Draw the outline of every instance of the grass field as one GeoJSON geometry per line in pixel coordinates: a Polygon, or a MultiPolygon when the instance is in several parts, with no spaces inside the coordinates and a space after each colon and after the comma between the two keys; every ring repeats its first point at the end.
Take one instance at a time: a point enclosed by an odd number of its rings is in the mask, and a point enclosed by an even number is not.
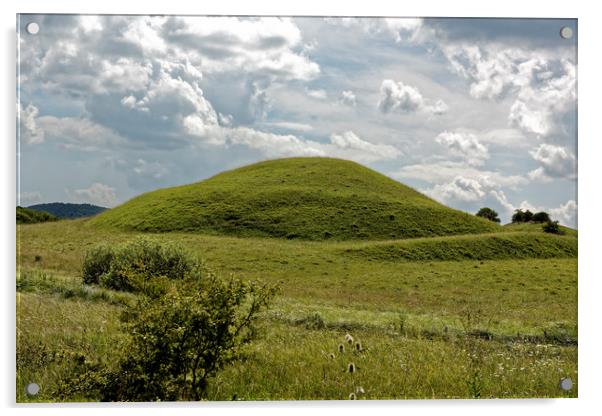
{"type": "MultiPolygon", "coordinates": [[[[245,358],[230,365],[212,381],[207,397],[214,400],[345,399],[360,386],[366,392],[358,398],[376,399],[504,397],[577,397],[577,243],[574,231],[561,236],[543,234],[539,225],[532,225],[501,227],[493,234],[382,241],[308,241],[178,233],[144,234],[151,239],[174,242],[199,255],[208,267],[223,275],[234,274],[244,279],[259,279],[277,284],[281,291],[261,320],[259,338],[248,346],[245,358]],[[363,343],[363,352],[338,353],[338,346],[348,332],[363,343]],[[576,386],[567,393],[557,387],[562,377],[570,377],[576,386]],[[353,376],[344,371],[352,361],[358,367],[353,376]]],[[[116,244],[136,238],[142,233],[92,227],[87,219],[18,226],[17,328],[17,401],[54,401],[58,383],[88,356],[109,363],[113,354],[118,353],[122,336],[119,318],[123,305],[134,295],[86,286],[81,283],[81,261],[86,250],[100,243],[116,244]],[[34,381],[41,385],[41,393],[34,398],[24,395],[24,385],[34,381]]],[[[89,400],[85,396],[71,395],[60,400],[89,400]]]]}

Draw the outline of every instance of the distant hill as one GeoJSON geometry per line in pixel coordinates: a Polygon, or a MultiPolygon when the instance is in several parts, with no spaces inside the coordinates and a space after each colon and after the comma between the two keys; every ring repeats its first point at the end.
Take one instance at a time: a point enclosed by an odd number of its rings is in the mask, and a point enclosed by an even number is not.
{"type": "Polygon", "coordinates": [[[52,215],[47,212],[35,210],[30,209],[17,206],[16,211],[16,224],[29,224],[50,221],[57,221],[58,219],[56,216],[52,215]]]}
{"type": "Polygon", "coordinates": [[[411,188],[357,163],[338,159],[313,157],[280,159],[258,163],[222,173],[203,181],[188,185],[158,190],[141,195],[92,219],[87,226],[154,232],[180,231],[232,235],[246,237],[253,236],[313,240],[381,240],[494,232],[504,230],[501,226],[485,219],[444,206],[411,188]]]}
{"type": "Polygon", "coordinates": [[[48,203],[32,205],[26,208],[33,210],[47,212],[59,218],[66,218],[70,219],[77,218],[94,216],[108,209],[107,208],[89,204],[81,204],[57,202],[55,203],[48,203]]]}

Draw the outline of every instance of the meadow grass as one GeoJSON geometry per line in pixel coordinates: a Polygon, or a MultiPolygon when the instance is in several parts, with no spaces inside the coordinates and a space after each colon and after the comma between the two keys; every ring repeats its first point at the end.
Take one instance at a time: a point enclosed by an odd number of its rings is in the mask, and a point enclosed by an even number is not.
{"type": "MultiPolygon", "coordinates": [[[[229,365],[211,384],[207,397],[214,400],[249,399],[346,399],[358,385],[366,390],[360,399],[507,397],[577,397],[577,387],[566,393],[557,387],[561,377],[569,377],[577,383],[577,255],[570,248],[563,257],[536,258],[557,243],[577,246],[575,236],[558,237],[523,229],[502,232],[505,239],[542,243],[528,250],[522,259],[467,260],[462,254],[448,255],[447,260],[412,260],[399,256],[374,256],[368,250],[378,246],[428,252],[431,239],[433,252],[441,249],[441,240],[453,248],[453,242],[476,236],[377,242],[320,242],[257,238],[242,238],[181,233],[145,234],[146,238],[178,244],[201,257],[207,266],[222,275],[232,274],[245,279],[259,279],[279,285],[280,293],[261,320],[260,337],[247,348],[245,357],[229,365]],[[336,351],[348,331],[363,344],[364,353],[352,354],[347,346],[344,358],[336,351]],[[358,368],[352,377],[345,370],[352,361],[358,368]]],[[[85,227],[87,219],[18,226],[17,318],[18,401],[53,401],[51,394],[61,378],[69,377],[78,358],[110,362],[123,338],[119,318],[124,305],[136,296],[81,284],[81,262],[86,250],[100,243],[110,245],[135,239],[141,234],[85,227]],[[24,385],[34,380],[42,386],[42,394],[34,398],[23,395],[24,385]]],[[[477,236],[488,244],[496,234],[477,236]]],[[[77,395],[66,400],[89,400],[77,395]]]]}

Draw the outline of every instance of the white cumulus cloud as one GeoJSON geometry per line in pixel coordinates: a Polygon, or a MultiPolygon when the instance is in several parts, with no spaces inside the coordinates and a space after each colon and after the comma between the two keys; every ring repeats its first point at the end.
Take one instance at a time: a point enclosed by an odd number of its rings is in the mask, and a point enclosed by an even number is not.
{"type": "Polygon", "coordinates": [[[477,180],[460,176],[456,176],[451,182],[443,184],[438,184],[426,191],[427,194],[439,202],[446,203],[452,201],[456,201],[473,202],[482,199],[486,194],[483,185],[477,180]]]}
{"type": "Polygon", "coordinates": [[[71,199],[77,202],[85,202],[107,207],[111,207],[115,204],[117,199],[116,195],[115,188],[102,183],[96,182],[91,185],[89,188],[77,189],[71,191],[67,190],[67,194],[71,197],[71,199]]]}
{"type": "Polygon", "coordinates": [[[341,94],[339,101],[342,103],[353,107],[356,106],[356,97],[353,91],[349,90],[343,90],[341,94]]]}
{"type": "Polygon", "coordinates": [[[550,216],[552,220],[556,220],[563,225],[571,227],[577,227],[577,205],[576,201],[571,199],[555,208],[550,208],[539,206],[535,206],[526,200],[517,205],[512,204],[502,190],[492,190],[491,194],[500,204],[505,210],[507,215],[511,216],[516,209],[529,210],[532,212],[547,212],[550,216]]]}
{"type": "Polygon", "coordinates": [[[532,179],[539,179],[547,177],[560,178],[567,178],[572,179],[576,177],[576,160],[574,155],[567,149],[563,147],[546,144],[542,144],[535,150],[530,152],[533,158],[541,164],[542,166],[529,174],[532,179]]]}
{"type": "Polygon", "coordinates": [[[44,142],[44,131],[38,127],[36,119],[39,113],[39,111],[37,107],[31,104],[29,104],[23,109],[19,103],[18,108],[18,116],[20,124],[20,136],[27,144],[38,144],[44,142]]]}
{"type": "Polygon", "coordinates": [[[368,155],[372,155],[379,159],[396,159],[401,153],[398,149],[390,145],[378,144],[374,144],[360,138],[353,131],[347,131],[340,134],[332,134],[330,137],[330,142],[338,148],[359,151],[368,155]]]}
{"type": "Polygon", "coordinates": [[[325,100],[327,97],[327,92],[323,89],[306,89],[306,91],[307,95],[313,98],[321,100],[325,100]]]}
{"type": "Polygon", "coordinates": [[[396,82],[390,79],[382,80],[380,91],[380,98],[378,102],[378,107],[382,113],[400,112],[401,113],[411,113],[419,111],[424,111],[436,115],[440,115],[444,113],[448,110],[447,104],[440,99],[433,103],[429,103],[423,96],[417,88],[407,85],[402,82],[396,82]]]}
{"type": "Polygon", "coordinates": [[[489,153],[487,147],[480,143],[475,134],[444,131],[437,136],[435,140],[438,143],[446,147],[447,149],[452,155],[459,156],[466,160],[469,164],[478,165],[483,163],[483,161],[489,158],[489,153]]]}

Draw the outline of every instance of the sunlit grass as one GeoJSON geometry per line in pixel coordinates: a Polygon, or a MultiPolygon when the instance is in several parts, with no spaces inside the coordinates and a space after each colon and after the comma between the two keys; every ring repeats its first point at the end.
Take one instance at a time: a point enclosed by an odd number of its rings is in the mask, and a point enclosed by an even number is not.
{"type": "MultiPolygon", "coordinates": [[[[258,340],[247,347],[246,357],[231,364],[211,384],[208,398],[217,400],[246,399],[346,399],[358,386],[366,390],[357,399],[446,398],[470,398],[478,391],[481,397],[577,397],[577,387],[566,393],[557,387],[562,376],[577,381],[577,258],[430,261],[382,260],[347,254],[346,249],[364,247],[370,243],[310,242],[252,238],[241,238],[172,233],[146,237],[179,244],[203,258],[208,266],[223,275],[233,274],[244,279],[259,279],[279,285],[280,293],[262,319],[258,340]],[[347,332],[362,343],[363,353],[354,355],[346,343],[344,356],[337,351],[347,332]],[[351,377],[346,369],[350,361],[358,367],[351,377]]],[[[140,234],[106,232],[82,227],[83,220],[20,226],[17,289],[17,362],[18,366],[17,401],[52,401],[57,384],[72,373],[74,363],[82,357],[112,363],[123,338],[119,318],[124,304],[134,299],[133,295],[82,285],[80,269],[84,252],[98,243],[113,244],[134,239],[140,234]],[[35,381],[43,388],[38,397],[24,396],[25,384],[35,381]]],[[[88,400],[83,395],[68,400],[88,400]]]]}

